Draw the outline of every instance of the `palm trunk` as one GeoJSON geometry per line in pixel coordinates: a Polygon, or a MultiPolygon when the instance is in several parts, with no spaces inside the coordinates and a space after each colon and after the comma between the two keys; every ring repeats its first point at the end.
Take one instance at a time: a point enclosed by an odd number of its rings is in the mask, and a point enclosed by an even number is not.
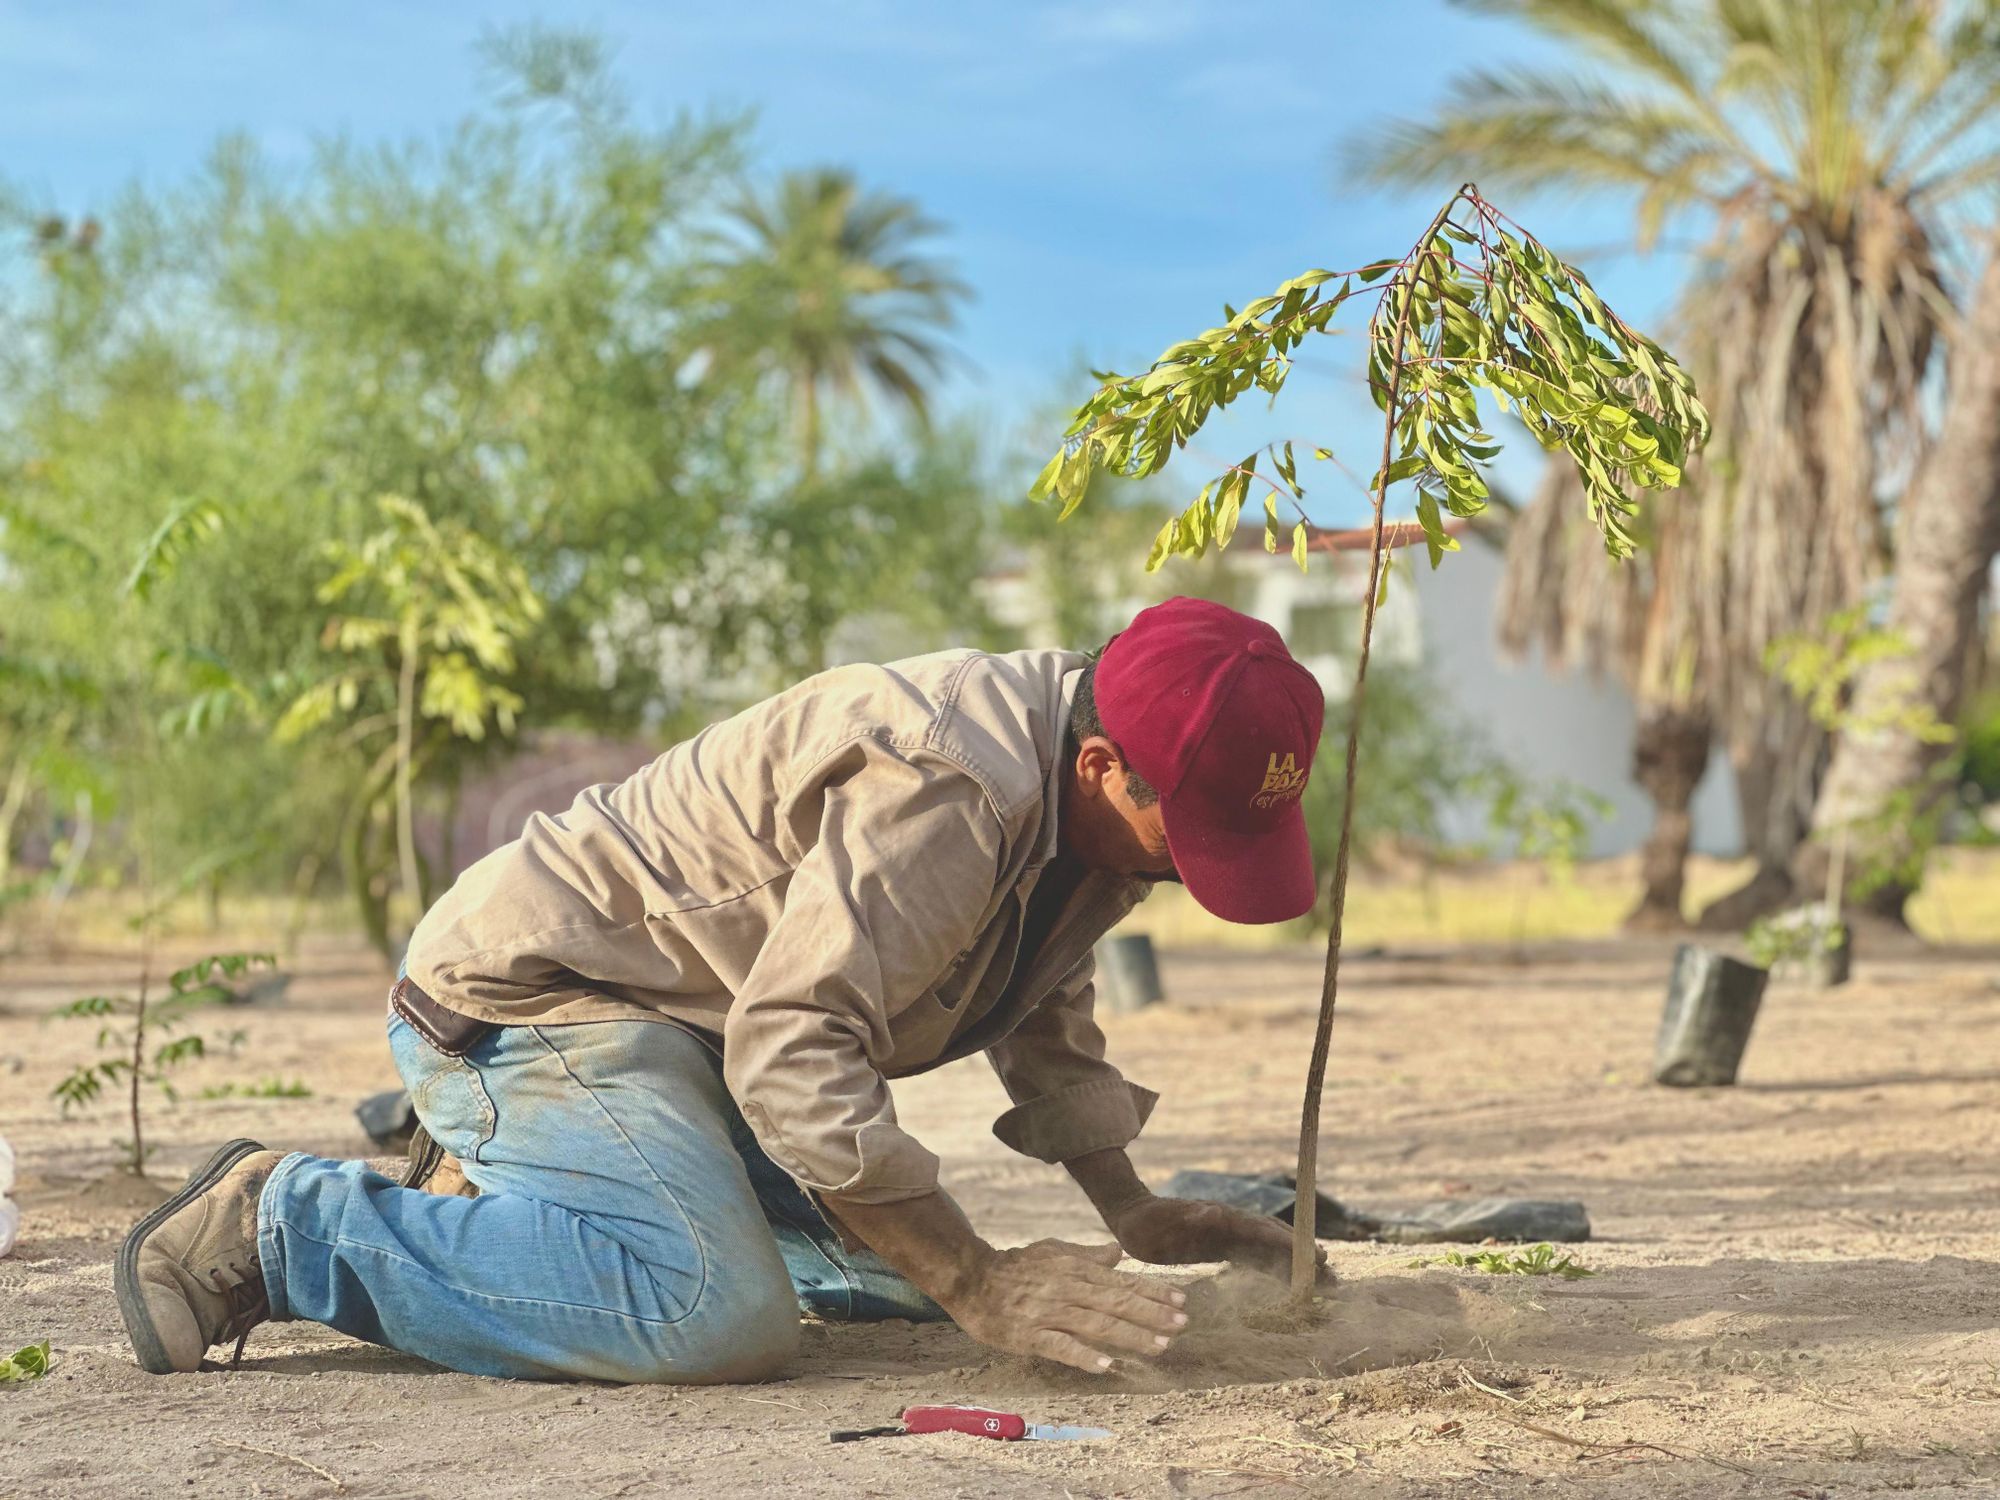
{"type": "Polygon", "coordinates": [[[818,478],[821,438],[821,420],[816,377],[809,372],[800,381],[800,420],[804,478],[810,483],[818,478]]]}
{"type": "Polygon", "coordinates": [[[1695,925],[1702,931],[1735,933],[1791,904],[1799,892],[1791,869],[1809,827],[1811,807],[1824,764],[1827,736],[1795,703],[1775,707],[1759,738],[1732,749],[1745,851],[1756,860],[1756,868],[1747,882],[1717,898],[1702,910],[1695,925]]]}
{"type": "MultiPolygon", "coordinates": [[[[1938,793],[1931,780],[1945,747],[1924,740],[1907,722],[1910,709],[1927,709],[1946,725],[1955,721],[1961,705],[1987,577],[2000,539],[2000,251],[1991,252],[1970,311],[1955,340],[1950,359],[1947,406],[1936,442],[1902,502],[1897,522],[1897,551],[1887,627],[1901,638],[1908,651],[1870,664],[1856,678],[1849,715],[1860,726],[1839,735],[1813,818],[1814,839],[1802,849],[1796,870],[1801,884],[1819,885],[1836,831],[1867,825],[1868,833],[1850,859],[1848,885],[1874,861],[1910,852],[1901,846],[1923,802],[1938,793]]],[[[1871,895],[1868,904],[1878,915],[1900,922],[1913,885],[1894,880],[1871,895]]]]}
{"type": "Polygon", "coordinates": [[[1655,822],[1639,856],[1644,890],[1638,904],[1625,920],[1627,930],[1670,931],[1686,925],[1682,909],[1686,862],[1692,840],[1691,801],[1709,762],[1712,732],[1706,713],[1656,702],[1642,707],[1634,745],[1634,778],[1655,804],[1655,822]]]}

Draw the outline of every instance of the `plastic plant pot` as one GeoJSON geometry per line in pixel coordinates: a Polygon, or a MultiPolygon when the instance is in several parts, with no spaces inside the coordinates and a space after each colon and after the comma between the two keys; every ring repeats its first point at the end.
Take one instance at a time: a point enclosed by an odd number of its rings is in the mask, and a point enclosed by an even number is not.
{"type": "Polygon", "coordinates": [[[1165,997],[1152,940],[1142,933],[1108,937],[1096,946],[1098,992],[1113,1012],[1134,1011],[1159,1002],[1165,997]]]}
{"type": "Polygon", "coordinates": [[[1677,949],[1656,1044],[1653,1077],[1659,1084],[1684,1087],[1733,1085],[1755,1022],[1769,975],[1768,971],[1691,943],[1677,949]]]}

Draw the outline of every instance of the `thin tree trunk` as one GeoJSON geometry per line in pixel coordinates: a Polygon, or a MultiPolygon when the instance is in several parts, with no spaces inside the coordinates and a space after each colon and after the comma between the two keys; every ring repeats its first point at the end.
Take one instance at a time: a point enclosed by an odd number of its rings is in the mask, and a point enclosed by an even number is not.
{"type": "MultiPolygon", "coordinates": [[[[142,927],[142,963],[133,1034],[128,1103],[132,1132],[132,1152],[129,1167],[134,1174],[143,1175],[146,1156],[142,1122],[141,1087],[144,1070],[144,1051],[150,1002],[150,986],[152,966],[152,923],[149,915],[142,927]]],[[[150,911],[152,896],[149,882],[144,893],[150,911]]]]}
{"type": "MultiPolygon", "coordinates": [[[[1345,748],[1342,810],[1331,896],[1331,921],[1313,1047],[1308,1063],[1297,1168],[1292,1246],[1291,1286],[1294,1299],[1301,1304],[1309,1301],[1318,1276],[1316,1235],[1319,1126],[1329,1056],[1331,1027],[1336,1009],[1355,804],[1355,789],[1373,631],[1385,558],[1384,515],[1412,298],[1406,296],[1390,349],[1382,454],[1372,501],[1369,566],[1345,748]]],[[[1434,218],[1416,245],[1426,248],[1450,210],[1450,202],[1434,218]]],[[[1421,260],[1421,250],[1409,259],[1421,260]]]]}
{"type": "Polygon", "coordinates": [[[1692,836],[1691,801],[1710,758],[1712,730],[1706,713],[1659,702],[1642,706],[1634,746],[1634,778],[1655,804],[1655,821],[1639,857],[1644,890],[1639,903],[1624,921],[1627,930],[1670,931],[1686,925],[1682,909],[1686,864],[1692,836]]]}
{"type": "Polygon", "coordinates": [[[386,958],[392,957],[394,946],[389,930],[386,898],[377,898],[375,881],[380,868],[373,855],[370,836],[378,802],[386,795],[395,770],[396,748],[392,746],[368,769],[351,802],[341,834],[340,850],[347,883],[370,944],[386,958]]]}
{"type": "MultiPolygon", "coordinates": [[[[1906,724],[1910,709],[1927,709],[1947,725],[1959,714],[1988,574],[2000,539],[2000,251],[1990,252],[1973,304],[1953,343],[1948,372],[1948,398],[1938,437],[1899,508],[1895,570],[1886,627],[1902,638],[1908,652],[1869,663],[1856,679],[1849,710],[1858,727],[1840,734],[1814,814],[1812,842],[1803,847],[1794,869],[1801,883],[1816,887],[1825,877],[1829,850],[1837,829],[1869,829],[1849,858],[1848,890],[1873,862],[1911,852],[1904,840],[1926,801],[1938,794],[1931,778],[1946,749],[1921,737],[1906,724]]],[[[1871,896],[1867,904],[1877,915],[1899,922],[1913,885],[1893,881],[1871,896]]]]}
{"type": "Polygon", "coordinates": [[[90,847],[94,833],[94,801],[88,789],[76,792],[75,810],[76,822],[71,833],[67,855],[46,900],[45,916],[52,946],[60,944],[57,929],[61,912],[72,891],[90,847]]]}
{"type": "Polygon", "coordinates": [[[414,629],[404,629],[398,680],[398,712],[395,785],[399,854],[402,885],[408,909],[406,918],[413,927],[424,910],[423,884],[415,847],[411,765],[413,754],[417,643],[414,629]]]}
{"type": "Polygon", "coordinates": [[[283,927],[282,952],[288,963],[296,958],[312,892],[323,864],[323,857],[318,851],[307,853],[297,868],[292,885],[292,897],[283,927]]]}
{"type": "Polygon", "coordinates": [[[463,785],[461,773],[455,762],[449,771],[442,821],[441,846],[439,865],[441,884],[448,887],[457,876],[456,857],[458,822],[461,810],[463,785]]]}
{"type": "Polygon", "coordinates": [[[27,796],[30,782],[28,757],[24,754],[17,758],[12,768],[4,797],[0,797],[0,886],[4,886],[12,872],[12,843],[14,827],[27,796]]]}

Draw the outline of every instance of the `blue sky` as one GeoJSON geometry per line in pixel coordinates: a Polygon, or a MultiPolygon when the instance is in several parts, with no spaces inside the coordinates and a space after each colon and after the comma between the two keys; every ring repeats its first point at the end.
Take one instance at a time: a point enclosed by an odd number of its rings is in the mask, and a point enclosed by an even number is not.
{"type": "MultiPolygon", "coordinates": [[[[1373,121],[1424,111],[1462,68],[1549,56],[1538,37],[1433,0],[1170,0],[949,5],[860,0],[615,4],[567,8],[507,3],[126,3],[122,0],[0,0],[0,175],[66,212],[105,204],[130,179],[164,184],[190,169],[223,130],[247,130],[277,162],[302,160],[317,135],[394,138],[431,133],[480,102],[480,73],[470,49],[483,27],[540,18],[593,27],[618,44],[617,73],[640,107],[659,118],[707,105],[754,111],[758,170],[822,163],[851,165],[870,183],[915,197],[950,230],[941,244],[979,294],[955,339],[964,367],[951,376],[944,403],[1002,440],[1055,438],[1054,406],[1079,398],[1083,363],[1131,367],[1307,266],[1347,267],[1405,247],[1442,195],[1362,192],[1338,180],[1334,149],[1373,121]]],[[[1359,471],[1373,466],[1353,338],[1331,343],[1294,377],[1276,413],[1246,412],[1215,437],[1212,457],[1234,457],[1269,434],[1333,442],[1359,471]]],[[[1586,269],[1622,312],[1653,321],[1670,297],[1678,267],[1619,252],[1630,222],[1618,203],[1503,203],[1586,269]]],[[[1362,506],[1352,489],[1332,483],[1314,492],[1320,520],[1353,520],[1362,506]]],[[[1529,453],[1503,459],[1503,478],[1532,477],[1529,453]]]]}

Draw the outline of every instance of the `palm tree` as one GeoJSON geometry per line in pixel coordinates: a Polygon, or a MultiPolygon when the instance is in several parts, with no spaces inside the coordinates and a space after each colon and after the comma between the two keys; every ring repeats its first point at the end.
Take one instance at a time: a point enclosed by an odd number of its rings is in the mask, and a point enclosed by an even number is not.
{"type": "MultiPolygon", "coordinates": [[[[2000,0],[1945,7],[1934,0],[1461,0],[1471,8],[1516,19],[1573,47],[1590,70],[1478,71],[1453,83],[1451,104],[1419,124],[1392,126],[1356,151],[1356,166],[1376,181],[1437,183],[1472,176],[1524,190],[1616,190],[1634,198],[1638,245],[1649,249],[1669,222],[1705,235],[1699,270],[1678,304],[1679,335],[1715,420],[1715,436],[1683,499],[1661,510],[1646,566],[1610,577],[1552,524],[1563,497],[1544,496],[1550,522],[1525,529],[1510,549],[1517,636],[1564,643],[1569,659],[1596,659],[1626,677],[1641,705],[1641,724],[1681,739],[1679,751],[1638,758],[1675,768],[1654,787],[1665,797],[1652,854],[1666,856],[1704,756],[1687,753],[1693,724],[1712,722],[1736,762],[1758,877],[1707,915],[1732,923],[1789,895],[1791,859],[1807,829],[1826,742],[1765,671],[1767,647],[1854,602],[1887,567],[1892,543],[1883,494],[1912,470],[1923,444],[1922,386],[1954,315],[1940,262],[1958,208],[2000,179],[2000,153],[1985,118],[2000,99],[2000,0]]],[[[1635,916],[1656,918],[1670,896],[1678,916],[1678,859],[1635,916]]]]}
{"type": "Polygon", "coordinates": [[[817,475],[822,449],[823,401],[832,395],[865,404],[873,391],[923,424],[928,421],[929,387],[944,367],[945,353],[935,335],[954,326],[956,305],[971,294],[943,263],[920,250],[941,228],[908,199],[862,189],[848,171],[826,168],[787,173],[767,195],[748,191],[731,207],[728,225],[711,246],[710,264],[726,315],[718,356],[780,375],[789,387],[806,475],[817,475]]]}
{"type": "MultiPolygon", "coordinates": [[[[1936,821],[1937,772],[1946,748],[1920,725],[1951,725],[1963,704],[1978,635],[1980,608],[2000,545],[2000,249],[1989,246],[1988,260],[1961,336],[1954,344],[1947,403],[1936,440],[1897,512],[1897,565],[1885,623],[1905,649],[1870,661],[1857,677],[1846,717],[1854,724],[1837,741],[1813,821],[1814,840],[1800,849],[1794,873],[1802,884],[1815,889],[1826,878],[1829,846],[1859,832],[1869,886],[1864,904],[1873,914],[1900,925],[1936,821]]],[[[1859,895],[1852,881],[1843,895],[1859,895]]]]}
{"type": "Polygon", "coordinates": [[[1677,564],[1689,556],[1686,521],[1700,511],[1684,504],[1658,507],[1644,518],[1643,548],[1622,568],[1606,568],[1600,542],[1569,526],[1570,506],[1583,503],[1573,471],[1551,464],[1535,497],[1508,529],[1497,624],[1502,648],[1519,657],[1538,647],[1551,663],[1597,673],[1612,672],[1629,687],[1637,703],[1632,775],[1656,806],[1654,826],[1640,852],[1641,899],[1626,920],[1630,929],[1659,931],[1682,927],[1686,860],[1691,844],[1693,795],[1708,767],[1715,731],[1712,715],[1694,680],[1692,651],[1666,656],[1680,644],[1662,611],[1685,592],[1686,582],[1677,564]]]}

